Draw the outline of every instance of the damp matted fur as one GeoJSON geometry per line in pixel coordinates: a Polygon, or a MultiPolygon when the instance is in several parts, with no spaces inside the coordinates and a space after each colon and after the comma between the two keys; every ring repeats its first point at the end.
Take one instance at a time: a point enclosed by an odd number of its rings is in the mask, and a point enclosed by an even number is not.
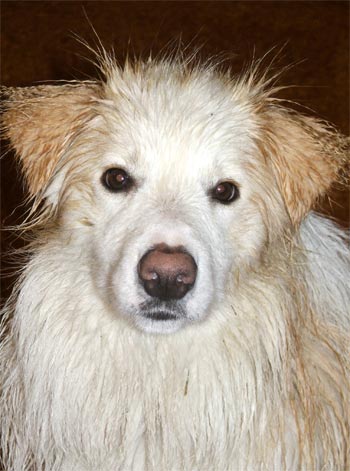
{"type": "Polygon", "coordinates": [[[289,110],[273,97],[272,81],[254,67],[240,78],[221,70],[218,66],[175,58],[131,62],[121,67],[106,56],[101,60],[104,79],[53,86],[3,89],[3,129],[21,163],[35,211],[23,227],[34,232],[29,259],[4,312],[3,342],[1,348],[1,441],[5,470],[147,470],[330,469],[345,470],[349,465],[350,406],[349,401],[349,251],[342,229],[311,211],[316,202],[340,176],[349,160],[349,140],[322,121],[289,110]],[[134,275],[138,254],[160,238],[189,245],[197,254],[198,280],[182,307],[189,321],[172,332],[163,333],[161,327],[136,322],[138,301],[143,302],[134,275]],[[127,195],[108,195],[100,183],[102,171],[112,166],[122,167],[132,174],[137,186],[127,195]],[[240,199],[225,208],[210,200],[207,192],[217,181],[229,178],[239,183],[240,199]]]}

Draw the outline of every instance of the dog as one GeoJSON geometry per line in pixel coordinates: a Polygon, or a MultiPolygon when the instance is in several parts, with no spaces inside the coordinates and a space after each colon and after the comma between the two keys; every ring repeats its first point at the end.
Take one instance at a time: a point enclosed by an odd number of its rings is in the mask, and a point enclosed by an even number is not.
{"type": "Polygon", "coordinates": [[[218,470],[345,470],[350,464],[350,378],[349,253],[345,233],[335,223],[314,212],[315,204],[344,173],[349,155],[349,140],[327,123],[287,108],[275,95],[274,82],[256,67],[240,76],[231,75],[214,64],[173,58],[127,61],[122,67],[106,56],[101,61],[104,80],[3,89],[2,128],[20,162],[34,209],[22,228],[32,233],[27,259],[13,294],[4,309],[1,354],[1,443],[4,469],[16,471],[218,470]]]}

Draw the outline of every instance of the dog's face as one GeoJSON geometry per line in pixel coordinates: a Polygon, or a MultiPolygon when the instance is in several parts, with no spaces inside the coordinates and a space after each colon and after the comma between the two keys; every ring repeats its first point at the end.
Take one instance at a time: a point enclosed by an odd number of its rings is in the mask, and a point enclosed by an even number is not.
{"type": "MultiPolygon", "coordinates": [[[[62,91],[61,97],[51,88],[46,101],[31,95],[24,104],[23,116],[34,116],[30,139],[12,123],[20,121],[18,112],[9,107],[7,124],[9,136],[22,157],[32,193],[42,192],[47,202],[59,208],[59,231],[70,249],[79,247],[98,294],[113,315],[123,317],[143,331],[153,333],[172,333],[187,325],[204,321],[218,303],[231,302],[233,277],[236,273],[243,275],[257,265],[267,246],[277,239],[291,219],[296,223],[311,201],[327,186],[333,177],[335,165],[324,170],[324,183],[318,178],[318,186],[311,196],[304,191],[304,200],[297,194],[301,178],[293,179],[293,165],[299,165],[297,151],[288,147],[290,141],[305,132],[306,124],[299,126],[288,116],[271,109],[260,115],[247,87],[230,84],[211,72],[180,73],[176,66],[163,65],[111,73],[107,84],[99,86],[87,85],[62,91]],[[47,132],[45,120],[49,109],[47,99],[56,106],[56,116],[49,121],[54,128],[47,132]],[[290,158],[285,173],[277,145],[282,143],[284,154],[290,158]],[[295,129],[290,136],[286,130],[287,125],[295,129]],[[33,153],[39,155],[33,164],[33,153]]],[[[305,179],[312,173],[312,166],[305,164],[305,179]]],[[[314,151],[316,140],[306,143],[314,151]]]]}
{"type": "MultiPolygon", "coordinates": [[[[171,85],[160,77],[155,85],[149,84],[143,90],[134,83],[120,95],[117,88],[102,105],[95,124],[97,145],[91,147],[96,156],[84,172],[84,184],[71,189],[71,199],[76,200],[80,213],[90,224],[89,237],[84,241],[91,258],[91,274],[99,294],[115,314],[125,316],[140,329],[154,333],[171,333],[189,324],[203,321],[212,311],[211,306],[222,303],[233,269],[239,267],[241,271],[258,259],[267,236],[262,216],[256,198],[266,199],[265,190],[259,188],[248,168],[256,166],[257,147],[251,137],[256,126],[251,111],[234,99],[218,80],[202,78],[199,84],[186,84],[174,80],[171,85]]],[[[77,217],[68,211],[65,217],[73,224],[77,217]]]]}
{"type": "Polygon", "coordinates": [[[204,83],[200,94],[198,87],[192,87],[159,82],[156,86],[144,91],[130,91],[126,97],[112,97],[113,113],[104,113],[98,126],[108,129],[99,161],[90,176],[90,183],[94,190],[88,205],[89,219],[93,225],[91,233],[91,255],[95,265],[92,272],[98,291],[116,313],[126,316],[145,332],[174,332],[187,324],[201,321],[209,314],[211,305],[221,302],[233,265],[245,264],[259,253],[265,237],[261,215],[251,200],[253,185],[245,166],[256,150],[249,136],[254,125],[248,111],[238,104],[233,106],[231,97],[215,83],[204,83]]]}

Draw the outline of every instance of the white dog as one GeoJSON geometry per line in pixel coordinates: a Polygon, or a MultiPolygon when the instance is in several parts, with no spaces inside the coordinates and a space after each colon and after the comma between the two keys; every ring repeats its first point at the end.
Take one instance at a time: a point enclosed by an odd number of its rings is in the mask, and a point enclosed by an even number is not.
{"type": "Polygon", "coordinates": [[[3,127],[20,160],[37,213],[26,226],[35,231],[29,258],[12,298],[6,306],[1,353],[1,425],[3,464],[7,471],[67,471],[143,471],[344,470],[350,465],[349,292],[346,286],[350,256],[342,232],[333,223],[309,211],[330,186],[348,159],[348,141],[326,124],[287,109],[273,98],[268,79],[258,79],[256,69],[242,77],[232,77],[213,66],[202,66],[177,59],[128,63],[122,68],[105,59],[105,81],[4,90],[3,127]]]}

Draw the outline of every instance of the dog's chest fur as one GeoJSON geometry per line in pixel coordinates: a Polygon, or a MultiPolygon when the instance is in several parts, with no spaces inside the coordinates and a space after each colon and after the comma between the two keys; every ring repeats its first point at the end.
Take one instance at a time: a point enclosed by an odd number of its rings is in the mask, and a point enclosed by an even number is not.
{"type": "MultiPolygon", "coordinates": [[[[84,269],[74,270],[75,260],[63,266],[49,254],[58,252],[49,250],[36,259],[29,268],[17,305],[17,315],[21,317],[19,328],[20,341],[14,374],[24,368],[27,380],[24,385],[14,385],[25,398],[26,412],[35,411],[27,420],[28,429],[40,436],[38,454],[44,451],[52,469],[69,470],[83,462],[83,469],[180,469],[209,469],[213,461],[220,470],[252,465],[257,458],[266,462],[274,459],[265,443],[276,442],[277,448],[281,446],[282,419],[276,411],[283,409],[289,393],[278,388],[287,367],[287,359],[274,356],[272,342],[278,342],[284,351],[284,319],[280,318],[262,338],[246,330],[247,321],[255,317],[257,323],[264,322],[261,306],[271,311],[276,308],[266,295],[267,288],[273,300],[281,289],[277,284],[264,287],[264,297],[258,301],[257,295],[235,307],[236,317],[241,320],[245,310],[245,322],[233,321],[231,325],[212,320],[176,336],[147,336],[115,320],[94,292],[84,269]],[[251,436],[262,436],[260,444],[254,441],[254,454],[250,453],[251,436]],[[63,456],[59,449],[66,450],[63,465],[59,464],[63,456]],[[47,456],[47,449],[52,449],[52,455],[47,456]],[[64,287],[59,281],[64,277],[64,287]],[[254,359],[258,354],[259,362],[254,359]]],[[[219,316],[232,315],[232,307],[221,305],[219,316]]]]}

